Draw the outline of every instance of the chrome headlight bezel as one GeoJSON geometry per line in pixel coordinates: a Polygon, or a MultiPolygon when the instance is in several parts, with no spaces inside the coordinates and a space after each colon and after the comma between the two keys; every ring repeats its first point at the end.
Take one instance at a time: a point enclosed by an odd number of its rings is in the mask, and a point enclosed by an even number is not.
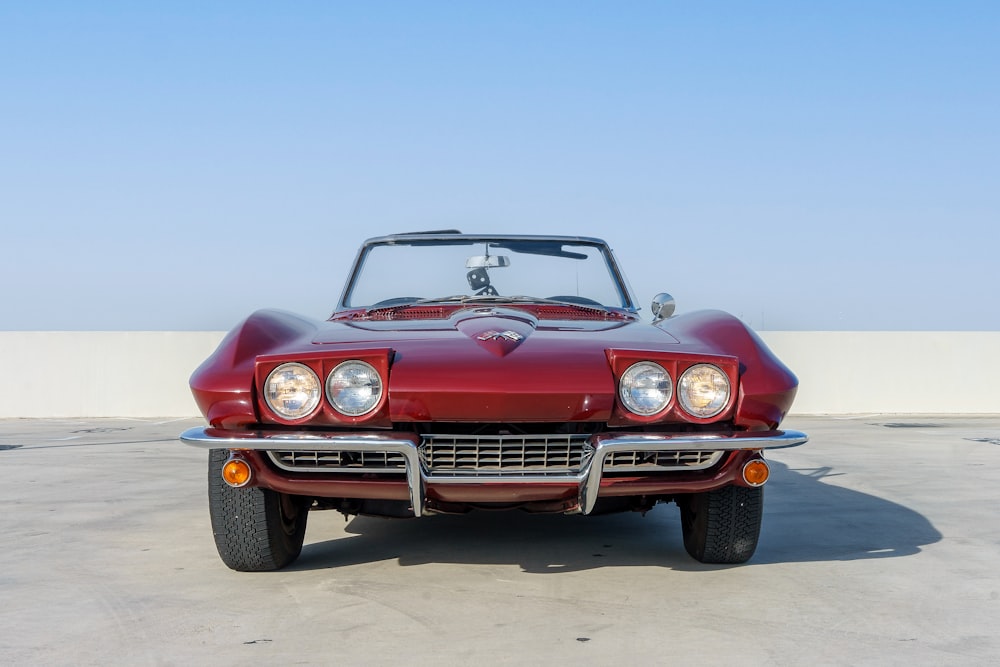
{"type": "Polygon", "coordinates": [[[634,414],[646,417],[661,413],[669,407],[673,396],[673,381],[668,371],[662,365],[649,361],[640,361],[629,366],[621,376],[619,383],[619,398],[626,409],[634,414]]]}
{"type": "Polygon", "coordinates": [[[714,364],[700,363],[687,368],[680,376],[677,383],[677,391],[678,401],[684,411],[694,417],[701,419],[709,419],[722,413],[730,403],[732,391],[732,384],[726,372],[714,364]]]}
{"type": "Polygon", "coordinates": [[[279,418],[290,421],[298,421],[309,417],[315,413],[319,407],[323,393],[323,385],[318,375],[307,365],[297,362],[281,363],[270,372],[264,382],[262,394],[267,407],[279,418]],[[288,409],[288,401],[280,400],[283,392],[296,392],[303,394],[298,398],[300,407],[288,409]],[[289,374],[294,374],[295,378],[289,377],[289,374]]]}
{"type": "Polygon", "coordinates": [[[338,413],[348,417],[359,417],[370,413],[376,409],[381,402],[384,391],[384,382],[378,370],[369,363],[359,360],[349,360],[340,363],[328,374],[325,386],[326,399],[338,413]],[[365,397],[365,391],[371,392],[365,397]]]}

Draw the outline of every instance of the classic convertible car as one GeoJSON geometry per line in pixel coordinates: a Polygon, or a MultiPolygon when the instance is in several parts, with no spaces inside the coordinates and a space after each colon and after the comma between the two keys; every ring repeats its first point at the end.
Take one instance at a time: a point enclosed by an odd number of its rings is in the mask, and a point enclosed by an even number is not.
{"type": "Polygon", "coordinates": [[[599,238],[468,234],[446,231],[372,238],[362,245],[335,312],[324,322],[270,309],[257,312],[236,327],[191,377],[192,392],[209,425],[182,433],[182,442],[209,450],[209,507],[217,549],[226,566],[243,571],[279,569],[300,556],[309,511],[333,508],[348,515],[415,517],[485,508],[588,515],[618,511],[647,511],[660,502],[679,505],[685,549],[704,563],[742,563],[754,554],[762,521],[763,485],[770,475],[762,450],[805,443],[804,433],[777,429],[796,395],[797,379],[746,325],[730,315],[712,310],[675,316],[673,298],[663,293],[653,299],[651,323],[639,320],[637,304],[609,247],[599,238]]]}

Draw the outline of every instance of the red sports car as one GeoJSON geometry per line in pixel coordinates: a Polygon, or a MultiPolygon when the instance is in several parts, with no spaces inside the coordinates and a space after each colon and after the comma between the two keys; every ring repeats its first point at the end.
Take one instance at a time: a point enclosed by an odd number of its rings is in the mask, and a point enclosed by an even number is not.
{"type": "Polygon", "coordinates": [[[222,560],[234,570],[272,570],[291,564],[300,554],[309,510],[334,509],[347,514],[414,517],[484,508],[584,514],[648,510],[661,501],[679,504],[685,548],[697,561],[740,564],[752,556],[758,540],[768,468],[761,451],[805,443],[803,432],[777,430],[796,393],[797,379],[740,320],[716,310],[673,316],[674,302],[666,293],[654,297],[651,323],[640,320],[637,305],[609,246],[598,238],[468,234],[446,231],[379,237],[363,243],[335,312],[324,322],[278,311],[258,311],[235,328],[191,377],[191,389],[209,425],[182,433],[184,443],[209,449],[209,505],[215,540],[222,560]]]}

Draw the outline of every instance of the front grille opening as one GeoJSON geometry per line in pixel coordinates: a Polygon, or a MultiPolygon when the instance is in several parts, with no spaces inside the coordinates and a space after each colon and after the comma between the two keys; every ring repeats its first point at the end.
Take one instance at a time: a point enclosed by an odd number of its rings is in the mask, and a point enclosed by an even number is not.
{"type": "MultiPolygon", "coordinates": [[[[421,435],[418,453],[422,469],[431,477],[542,477],[577,476],[590,464],[594,450],[590,440],[595,433],[609,432],[605,424],[596,422],[558,423],[406,423],[410,434],[415,430],[421,435]]],[[[343,451],[268,451],[269,459],[280,469],[295,472],[352,473],[401,475],[406,472],[406,459],[401,453],[351,450],[348,445],[343,451]]],[[[719,464],[725,452],[693,450],[651,451],[638,450],[610,452],[604,462],[604,474],[623,474],[705,470],[719,464]]],[[[404,424],[395,424],[401,431],[404,424]]]]}
{"type": "Polygon", "coordinates": [[[540,473],[577,474],[592,454],[592,449],[588,442],[589,436],[585,434],[567,435],[553,434],[542,436],[510,435],[425,434],[420,445],[420,454],[423,465],[431,473],[459,474],[502,473],[540,473]]]}
{"type": "Polygon", "coordinates": [[[609,455],[605,461],[605,470],[616,472],[635,472],[659,470],[699,470],[708,468],[716,464],[723,457],[724,451],[708,451],[694,450],[692,451],[633,451],[615,452],[609,455]]]}
{"type": "Polygon", "coordinates": [[[377,472],[381,471],[402,472],[406,470],[404,455],[394,452],[344,451],[269,451],[268,455],[274,464],[284,470],[304,472],[377,472]]]}

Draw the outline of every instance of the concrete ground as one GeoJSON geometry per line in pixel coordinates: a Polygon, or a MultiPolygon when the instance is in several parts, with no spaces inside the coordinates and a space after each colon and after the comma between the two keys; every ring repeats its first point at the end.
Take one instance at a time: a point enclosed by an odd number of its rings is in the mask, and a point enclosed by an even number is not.
{"type": "Polygon", "coordinates": [[[811,434],[808,445],[771,454],[773,476],[766,489],[764,529],[756,556],[745,566],[704,566],[689,559],[682,546],[677,509],[663,505],[646,515],[583,517],[504,513],[389,521],[320,512],[311,515],[303,555],[291,569],[250,575],[229,571],[216,556],[209,525],[205,487],[206,453],[177,443],[175,436],[197,420],[0,420],[0,664],[236,665],[241,664],[577,664],[827,664],[986,665],[1000,661],[1000,417],[864,416],[848,418],[792,418],[785,425],[811,434]]]}

